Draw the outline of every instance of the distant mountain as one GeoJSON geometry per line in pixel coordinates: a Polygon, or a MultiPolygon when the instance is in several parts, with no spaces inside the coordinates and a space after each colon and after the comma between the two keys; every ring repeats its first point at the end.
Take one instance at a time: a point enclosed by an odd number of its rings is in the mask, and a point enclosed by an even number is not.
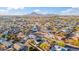
{"type": "Polygon", "coordinates": [[[40,15],[38,13],[34,12],[33,12],[29,15],[40,15]]]}
{"type": "Polygon", "coordinates": [[[29,14],[26,15],[33,16],[42,16],[42,14],[39,14],[35,12],[33,12],[29,14]]]}
{"type": "Polygon", "coordinates": [[[68,16],[66,17],[71,16],[77,16],[78,18],[79,15],[67,15],[55,14],[43,14],[41,13],[33,12],[29,14],[18,15],[14,15],[4,14],[0,14],[0,16],[7,16],[5,17],[10,16],[44,16],[48,17],[53,16],[68,16]]]}
{"type": "Polygon", "coordinates": [[[29,16],[47,16],[45,17],[52,16],[58,16],[55,14],[42,14],[34,12],[31,13],[26,15],[29,16]]]}

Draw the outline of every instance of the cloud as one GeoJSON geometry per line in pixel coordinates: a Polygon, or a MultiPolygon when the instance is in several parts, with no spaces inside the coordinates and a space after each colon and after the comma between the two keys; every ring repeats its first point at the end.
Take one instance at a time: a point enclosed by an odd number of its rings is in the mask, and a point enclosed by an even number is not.
{"type": "Polygon", "coordinates": [[[77,7],[78,8],[74,7],[72,8],[70,8],[66,10],[62,11],[61,12],[62,15],[79,15],[79,8],[77,7]]]}
{"type": "Polygon", "coordinates": [[[0,8],[0,15],[3,15],[1,14],[6,15],[19,15],[24,14],[18,10],[20,10],[24,9],[24,7],[20,7],[16,8],[12,7],[8,7],[4,8],[0,8]]]}
{"type": "Polygon", "coordinates": [[[15,10],[20,9],[24,9],[24,7],[7,7],[8,10],[15,9],[15,10]]]}
{"type": "Polygon", "coordinates": [[[38,9],[36,9],[32,12],[42,12],[38,9]]]}
{"type": "Polygon", "coordinates": [[[0,13],[1,12],[7,11],[8,10],[0,9],[0,13]]]}
{"type": "Polygon", "coordinates": [[[5,15],[9,13],[9,10],[7,9],[0,9],[0,15],[5,15]]]}
{"type": "Polygon", "coordinates": [[[49,12],[45,11],[41,11],[40,9],[36,9],[32,11],[35,12],[39,14],[47,14],[49,12]]]}

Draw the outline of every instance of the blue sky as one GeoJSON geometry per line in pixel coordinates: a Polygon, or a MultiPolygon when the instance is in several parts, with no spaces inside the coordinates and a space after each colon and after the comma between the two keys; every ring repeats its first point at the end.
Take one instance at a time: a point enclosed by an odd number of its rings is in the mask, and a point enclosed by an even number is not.
{"type": "Polygon", "coordinates": [[[41,14],[54,14],[67,15],[79,15],[79,8],[77,7],[78,8],[74,7],[76,8],[68,7],[22,7],[18,8],[6,7],[0,7],[0,14],[5,15],[9,14],[10,15],[19,15],[28,14],[34,12],[41,14]]]}

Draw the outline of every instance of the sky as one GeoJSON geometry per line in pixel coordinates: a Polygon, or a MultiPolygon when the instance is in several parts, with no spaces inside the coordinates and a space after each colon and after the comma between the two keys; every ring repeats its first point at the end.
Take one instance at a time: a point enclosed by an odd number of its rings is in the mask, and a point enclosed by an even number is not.
{"type": "Polygon", "coordinates": [[[21,7],[17,8],[9,7],[0,7],[0,15],[20,15],[29,14],[33,12],[35,12],[39,14],[53,14],[66,15],[79,15],[79,8],[77,7],[21,7]]]}

